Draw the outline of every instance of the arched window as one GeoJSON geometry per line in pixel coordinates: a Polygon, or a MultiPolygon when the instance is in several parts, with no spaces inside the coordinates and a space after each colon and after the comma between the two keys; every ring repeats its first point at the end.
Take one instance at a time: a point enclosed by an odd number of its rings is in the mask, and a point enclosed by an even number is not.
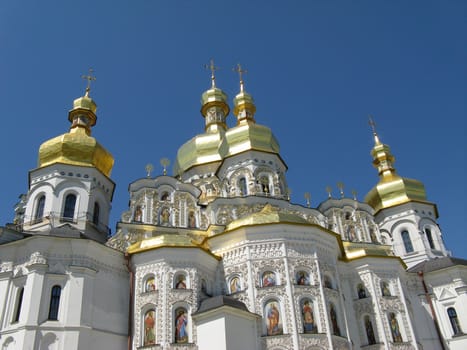
{"type": "Polygon", "coordinates": [[[241,177],[238,181],[238,185],[239,191],[241,196],[243,196],[247,195],[247,186],[246,179],[245,177],[241,177]]]}
{"type": "Polygon", "coordinates": [[[98,203],[96,201],[94,204],[93,218],[92,219],[93,224],[97,226],[99,223],[100,207],[98,203]]]}
{"type": "Polygon", "coordinates": [[[280,307],[279,303],[275,300],[270,300],[265,304],[264,311],[264,317],[266,332],[267,336],[278,335],[283,334],[283,329],[282,325],[280,307]]]}
{"type": "Polygon", "coordinates": [[[175,312],[175,323],[174,327],[175,331],[175,343],[188,343],[188,319],[187,312],[185,308],[177,308],[175,312]]]}
{"type": "Polygon", "coordinates": [[[430,247],[430,249],[435,249],[435,247],[433,239],[431,230],[428,228],[426,228],[425,231],[426,236],[430,247]]]}
{"type": "Polygon", "coordinates": [[[186,277],[185,274],[181,273],[177,275],[175,281],[175,289],[186,289],[187,287],[186,277]]]}
{"type": "Polygon", "coordinates": [[[164,192],[161,196],[161,201],[168,201],[169,199],[169,194],[168,192],[164,192]]]}
{"type": "Polygon", "coordinates": [[[205,279],[201,279],[201,292],[205,294],[206,295],[208,295],[208,290],[207,283],[205,279]]]}
{"type": "Polygon", "coordinates": [[[326,288],[333,289],[333,284],[331,279],[328,275],[324,275],[324,287],[326,288]]]}
{"type": "Polygon", "coordinates": [[[331,303],[330,306],[330,316],[332,328],[332,334],[335,335],[340,336],[341,334],[340,329],[338,323],[337,315],[334,304],[331,303]]]}
{"type": "Polygon", "coordinates": [[[188,227],[191,228],[196,228],[196,220],[195,213],[192,211],[190,211],[188,215],[188,227]]]}
{"type": "Polygon", "coordinates": [[[18,322],[20,317],[21,310],[23,299],[24,291],[24,287],[23,287],[18,290],[16,302],[16,306],[13,319],[12,318],[12,323],[18,322]]]}
{"type": "Polygon", "coordinates": [[[144,323],[143,342],[143,346],[152,345],[156,343],[155,332],[156,320],[155,313],[155,309],[150,309],[145,313],[144,318],[144,323]]]}
{"type": "Polygon", "coordinates": [[[161,226],[169,226],[170,224],[170,209],[166,207],[165,207],[161,209],[159,217],[159,222],[161,226]]]}
{"type": "Polygon", "coordinates": [[[382,296],[391,296],[391,293],[388,282],[382,281],[381,284],[381,288],[382,296]]]}
{"type": "Polygon", "coordinates": [[[451,307],[447,309],[447,311],[452,328],[454,335],[456,335],[463,334],[457,315],[455,308],[451,307]]]}
{"type": "Polygon", "coordinates": [[[399,343],[403,342],[402,335],[401,336],[399,325],[395,314],[394,313],[390,313],[389,315],[389,319],[390,327],[394,343],[399,343]]]}
{"type": "Polygon", "coordinates": [[[359,299],[363,299],[367,297],[366,290],[363,284],[361,282],[359,285],[358,283],[357,289],[358,297],[359,299]]]}
{"type": "Polygon", "coordinates": [[[133,220],[136,222],[142,222],[142,217],[143,213],[142,208],[140,205],[137,205],[135,209],[134,214],[133,220]]]}
{"type": "Polygon", "coordinates": [[[45,195],[41,195],[38,199],[37,201],[36,208],[34,216],[34,221],[37,222],[41,222],[43,217],[45,204],[45,195]]]}
{"type": "Polygon", "coordinates": [[[372,323],[369,316],[368,315],[364,317],[364,322],[365,330],[367,337],[368,341],[368,345],[376,344],[376,339],[372,323]]]}
{"type": "Polygon", "coordinates": [[[51,293],[50,303],[48,319],[51,320],[58,320],[58,314],[60,301],[61,291],[61,287],[57,285],[56,285],[52,288],[51,293]]]}
{"type": "Polygon", "coordinates": [[[414,251],[411,239],[408,231],[403,231],[402,230],[401,235],[406,252],[406,253],[410,253],[414,251]]]}
{"type": "Polygon", "coordinates": [[[63,219],[68,221],[72,221],[74,216],[76,201],[77,198],[75,194],[69,194],[66,196],[64,210],[62,215],[63,219]]]}
{"type": "Polygon", "coordinates": [[[296,284],[299,285],[309,285],[310,283],[310,278],[308,272],[304,271],[298,271],[296,274],[296,284]]]}
{"type": "Polygon", "coordinates": [[[264,175],[260,177],[259,182],[259,183],[261,187],[261,192],[264,194],[268,195],[270,194],[269,179],[267,176],[264,175]]]}

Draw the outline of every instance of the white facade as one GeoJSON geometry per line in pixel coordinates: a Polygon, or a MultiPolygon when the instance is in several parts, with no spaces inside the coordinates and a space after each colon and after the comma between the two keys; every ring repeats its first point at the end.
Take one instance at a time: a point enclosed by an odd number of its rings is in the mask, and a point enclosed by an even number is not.
{"type": "MultiPolygon", "coordinates": [[[[134,181],[129,186],[130,204],[117,226],[117,232],[107,241],[107,227],[114,185],[109,176],[113,158],[89,136],[95,121],[95,104],[88,95],[76,100],[70,115],[72,125],[67,146],[74,147],[76,153],[57,147],[57,139],[41,148],[42,164],[30,173],[29,190],[16,207],[15,223],[0,229],[0,349],[223,349],[227,350],[396,349],[467,349],[467,261],[450,257],[443,243],[435,204],[411,198],[414,182],[407,181],[404,200],[377,208],[350,198],[329,198],[314,209],[290,203],[285,164],[279,153],[279,146],[270,129],[255,123],[253,99],[243,90],[234,100],[238,126],[227,128],[224,121],[229,108],[222,91],[214,86],[203,95],[203,114],[206,118],[206,131],[180,147],[175,176],[148,177],[134,181]],[[83,150],[87,156],[82,161],[75,156],[83,150]]],[[[388,147],[376,141],[380,157],[393,160],[388,147]]]]}

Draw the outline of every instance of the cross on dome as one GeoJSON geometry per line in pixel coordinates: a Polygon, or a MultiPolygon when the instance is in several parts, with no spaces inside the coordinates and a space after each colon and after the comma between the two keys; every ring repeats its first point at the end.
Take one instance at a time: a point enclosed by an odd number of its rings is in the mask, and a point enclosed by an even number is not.
{"type": "Polygon", "coordinates": [[[209,70],[211,71],[211,78],[212,88],[214,88],[216,87],[215,82],[215,71],[220,69],[220,67],[215,66],[214,61],[215,60],[211,59],[209,64],[205,64],[204,67],[209,70]]]}
{"type": "Polygon", "coordinates": [[[87,80],[87,83],[85,96],[88,97],[89,95],[91,85],[91,81],[96,81],[96,77],[91,74],[95,71],[91,68],[89,68],[88,73],[88,75],[82,75],[82,79],[87,80]]]}
{"type": "Polygon", "coordinates": [[[240,86],[240,91],[242,92],[244,91],[244,87],[243,74],[248,72],[246,71],[248,70],[242,69],[242,67],[239,62],[236,67],[233,68],[233,70],[237,72],[239,74],[240,86]]]}
{"type": "Polygon", "coordinates": [[[373,117],[370,113],[369,118],[369,125],[371,126],[373,133],[376,145],[377,144],[381,143],[380,142],[378,135],[376,131],[376,124],[373,119],[373,117]]]}

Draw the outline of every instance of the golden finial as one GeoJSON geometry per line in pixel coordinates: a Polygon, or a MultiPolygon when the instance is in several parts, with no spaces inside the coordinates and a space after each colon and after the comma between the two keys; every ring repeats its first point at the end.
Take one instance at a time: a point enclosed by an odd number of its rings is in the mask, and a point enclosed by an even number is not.
{"type": "Polygon", "coordinates": [[[311,200],[310,202],[311,196],[309,192],[305,192],[304,195],[305,200],[306,198],[306,204],[309,209],[311,205],[311,200]]]}
{"type": "Polygon", "coordinates": [[[331,186],[326,186],[325,190],[328,194],[328,198],[331,199],[332,197],[332,190],[331,186]]]}
{"type": "Polygon", "coordinates": [[[147,174],[148,179],[151,175],[152,170],[153,172],[154,166],[152,164],[148,163],[145,167],[145,169],[147,173],[147,174]]]}
{"type": "Polygon", "coordinates": [[[212,88],[214,88],[216,87],[215,80],[215,71],[220,69],[220,68],[214,65],[214,61],[215,60],[211,59],[209,64],[205,64],[204,66],[205,68],[210,70],[211,72],[211,78],[212,88]]]}
{"type": "Polygon", "coordinates": [[[338,188],[342,199],[343,197],[344,199],[344,193],[343,188],[344,190],[344,184],[342,182],[338,182],[337,185],[338,188]]]}
{"type": "Polygon", "coordinates": [[[373,117],[370,113],[369,118],[369,124],[371,127],[373,132],[375,143],[376,144],[380,144],[380,141],[378,135],[376,131],[376,124],[373,119],[373,117]]]}
{"type": "Polygon", "coordinates": [[[82,79],[87,80],[87,83],[85,95],[87,97],[89,97],[90,88],[91,84],[91,81],[95,81],[96,79],[96,77],[92,76],[92,73],[95,71],[91,68],[89,68],[88,73],[88,75],[82,75],[82,79]]]}
{"type": "Polygon", "coordinates": [[[351,192],[353,196],[353,198],[356,202],[357,198],[357,192],[354,188],[351,192]]]}
{"type": "Polygon", "coordinates": [[[167,175],[167,168],[170,164],[170,160],[167,158],[162,158],[160,161],[161,166],[162,164],[163,170],[163,175],[167,175]]]}
{"type": "Polygon", "coordinates": [[[237,72],[239,74],[240,88],[240,92],[242,92],[244,91],[244,87],[243,74],[248,72],[246,71],[248,70],[242,69],[242,68],[239,62],[236,67],[233,68],[233,70],[237,72]]]}

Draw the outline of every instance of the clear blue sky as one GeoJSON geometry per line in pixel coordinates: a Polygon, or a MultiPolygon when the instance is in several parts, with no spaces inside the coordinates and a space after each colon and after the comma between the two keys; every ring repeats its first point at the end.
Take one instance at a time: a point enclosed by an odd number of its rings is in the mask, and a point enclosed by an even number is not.
{"type": "MultiPolygon", "coordinates": [[[[117,183],[112,212],[111,230],[128,204],[127,184],[145,175],[145,164],[153,163],[160,174],[159,160],[164,156],[174,160],[179,146],[203,130],[204,121],[199,112],[201,93],[209,87],[209,73],[202,68],[212,57],[222,69],[217,74],[218,85],[232,99],[238,91],[238,77],[231,69],[239,61],[247,69],[246,88],[254,97],[257,105],[256,122],[270,126],[281,144],[281,155],[289,167],[288,178],[293,202],[304,204],[303,192],[311,192],[313,207],[326,198],[325,186],[332,185],[337,196],[336,182],[343,181],[347,196],[355,188],[360,200],[377,182],[377,174],[371,163],[372,136],[367,121],[368,114],[373,114],[382,140],[391,146],[399,174],[425,182],[429,200],[438,204],[441,226],[447,246],[455,255],[466,258],[467,196],[466,182],[467,2],[463,0],[415,1],[398,0],[338,1],[329,0],[277,1],[130,0],[126,1],[1,0],[0,5],[0,91],[1,119],[0,224],[12,221],[14,205],[19,194],[27,191],[28,171],[36,167],[38,148],[42,142],[68,130],[67,114],[73,99],[83,94],[85,85],[80,76],[93,66],[97,78],[91,94],[98,104],[98,121],[92,133],[116,158],[112,179],[117,183]]],[[[230,114],[228,119],[231,126],[235,120],[230,114]]]]}

